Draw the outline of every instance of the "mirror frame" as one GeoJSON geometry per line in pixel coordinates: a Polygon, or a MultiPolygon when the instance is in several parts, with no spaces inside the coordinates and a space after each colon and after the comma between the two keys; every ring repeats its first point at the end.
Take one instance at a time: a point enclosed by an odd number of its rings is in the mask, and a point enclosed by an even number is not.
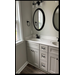
{"type": "Polygon", "coordinates": [[[44,26],[45,22],[45,16],[44,12],[41,8],[37,8],[34,13],[33,16],[33,22],[34,28],[38,31],[42,30],[44,26]],[[41,28],[39,29],[36,28],[34,22],[34,18],[36,11],[37,11],[40,10],[42,12],[43,16],[43,23],[41,28]]]}
{"type": "Polygon", "coordinates": [[[59,4],[55,9],[53,14],[53,18],[52,22],[53,20],[53,25],[56,30],[59,31],[59,29],[57,29],[54,22],[54,18],[56,10],[59,8],[59,4]]]}

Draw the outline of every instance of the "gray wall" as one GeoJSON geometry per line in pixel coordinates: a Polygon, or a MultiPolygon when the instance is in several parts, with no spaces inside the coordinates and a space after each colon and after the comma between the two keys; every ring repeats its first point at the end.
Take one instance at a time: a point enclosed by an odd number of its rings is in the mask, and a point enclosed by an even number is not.
{"type": "MultiPolygon", "coordinates": [[[[50,36],[58,37],[58,30],[57,32],[53,26],[52,20],[53,14],[54,11],[58,4],[58,2],[52,1],[45,1],[41,4],[43,5],[38,7],[39,8],[42,8],[45,14],[45,24],[44,28],[40,31],[35,30],[34,27],[33,28],[33,32],[34,34],[38,33],[39,35],[50,36]]],[[[33,8],[32,9],[32,17],[33,19],[33,15],[34,11],[38,8],[37,7],[33,8]]],[[[32,25],[33,26],[33,22],[32,25]]]]}
{"type": "MultiPolygon", "coordinates": [[[[28,28],[26,21],[29,20],[31,24],[31,14],[32,16],[31,7],[31,2],[29,1],[22,1],[20,2],[21,4],[21,12],[20,10],[21,14],[21,19],[22,17],[21,21],[22,19],[22,24],[23,38],[26,39],[24,38],[28,36],[31,35],[31,33],[32,27],[30,25],[28,28]]],[[[23,65],[27,60],[26,53],[26,45],[25,40],[24,42],[20,43],[22,44],[16,45],[16,71],[18,71],[23,65]]]]}
{"type": "Polygon", "coordinates": [[[31,1],[21,1],[22,7],[22,20],[24,31],[24,38],[30,35],[31,35],[32,25],[31,26],[32,22],[32,12],[31,1]],[[27,20],[30,21],[30,26],[27,26],[27,20]]]}
{"type": "Polygon", "coordinates": [[[25,63],[27,59],[26,58],[26,51],[25,46],[25,42],[22,42],[22,43],[16,46],[16,71],[18,71],[21,66],[25,63]]]}

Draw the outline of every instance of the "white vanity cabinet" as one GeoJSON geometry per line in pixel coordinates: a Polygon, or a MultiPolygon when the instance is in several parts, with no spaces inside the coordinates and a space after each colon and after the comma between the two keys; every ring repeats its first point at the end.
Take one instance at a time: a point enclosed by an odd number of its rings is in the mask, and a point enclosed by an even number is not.
{"type": "Polygon", "coordinates": [[[57,58],[59,58],[58,54],[59,56],[58,48],[50,47],[49,46],[49,51],[48,64],[48,72],[51,73],[55,73],[56,74],[57,73],[58,75],[59,71],[59,59],[57,58]]]}
{"type": "Polygon", "coordinates": [[[39,44],[31,42],[27,42],[27,58],[28,62],[36,66],[37,67],[39,67],[39,44]]]}
{"type": "Polygon", "coordinates": [[[34,42],[30,41],[27,41],[27,61],[31,64],[46,72],[48,73],[52,73],[57,74],[59,73],[59,58],[58,60],[59,56],[59,48],[54,46],[48,45],[41,43],[34,42]]]}

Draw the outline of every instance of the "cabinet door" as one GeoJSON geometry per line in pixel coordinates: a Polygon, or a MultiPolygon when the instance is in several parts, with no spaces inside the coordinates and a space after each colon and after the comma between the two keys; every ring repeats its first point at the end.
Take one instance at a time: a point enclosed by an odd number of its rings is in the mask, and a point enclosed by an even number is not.
{"type": "Polygon", "coordinates": [[[35,54],[34,50],[33,50],[29,48],[27,49],[28,51],[27,50],[28,57],[27,55],[28,59],[28,63],[29,62],[32,64],[34,64],[34,58],[35,54]]]}
{"type": "Polygon", "coordinates": [[[37,49],[31,48],[26,49],[29,51],[27,51],[28,57],[27,55],[28,59],[28,63],[29,62],[34,65],[38,67],[39,67],[39,50],[37,49]]]}
{"type": "Polygon", "coordinates": [[[36,50],[34,52],[34,65],[38,67],[39,67],[39,52],[40,51],[36,50]]]}
{"type": "Polygon", "coordinates": [[[59,61],[57,57],[56,62],[56,73],[59,73],[59,61]]]}
{"type": "Polygon", "coordinates": [[[58,64],[59,66],[58,60],[58,56],[53,54],[49,54],[49,58],[48,67],[48,72],[52,73],[56,73],[54,74],[59,73],[59,68],[58,64]]]}

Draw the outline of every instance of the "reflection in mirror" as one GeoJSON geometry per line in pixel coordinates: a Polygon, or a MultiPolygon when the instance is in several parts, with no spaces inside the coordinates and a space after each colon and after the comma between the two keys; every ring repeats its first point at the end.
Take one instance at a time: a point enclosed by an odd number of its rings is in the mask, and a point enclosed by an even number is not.
{"type": "Polygon", "coordinates": [[[59,6],[57,6],[54,12],[53,17],[53,23],[54,27],[58,32],[59,28],[59,6]]]}
{"type": "Polygon", "coordinates": [[[39,9],[35,14],[34,19],[34,23],[36,28],[39,29],[42,27],[43,21],[43,16],[41,11],[39,9]]]}
{"type": "Polygon", "coordinates": [[[56,11],[54,19],[54,22],[57,29],[59,29],[59,7],[56,11]]]}
{"type": "Polygon", "coordinates": [[[35,10],[37,11],[34,12],[33,18],[33,22],[35,29],[39,31],[43,28],[45,21],[45,17],[44,13],[42,9],[39,8],[35,10]]]}

